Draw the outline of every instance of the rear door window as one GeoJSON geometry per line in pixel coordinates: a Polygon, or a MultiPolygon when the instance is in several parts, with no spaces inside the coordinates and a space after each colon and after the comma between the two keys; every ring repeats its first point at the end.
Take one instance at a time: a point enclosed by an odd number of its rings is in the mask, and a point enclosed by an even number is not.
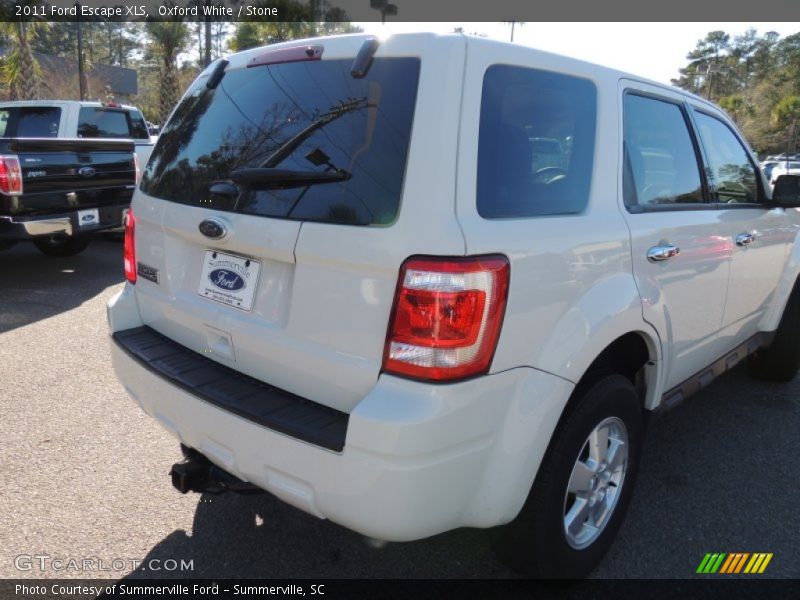
{"type": "Polygon", "coordinates": [[[593,162],[596,122],[596,89],[593,83],[585,79],[528,68],[504,65],[492,65],[485,73],[483,86],[478,151],[477,206],[479,214],[485,218],[525,217],[538,215],[578,213],[584,210],[588,202],[593,162]]]}
{"type": "Polygon", "coordinates": [[[628,92],[624,98],[624,145],[623,194],[626,207],[669,207],[675,205],[704,203],[704,198],[698,158],[683,109],[678,103],[628,92]]]}
{"type": "Polygon", "coordinates": [[[165,126],[143,176],[141,189],[146,193],[170,201],[261,216],[360,225],[384,225],[392,222],[398,212],[413,119],[420,65],[418,58],[386,58],[375,59],[365,78],[357,79],[349,75],[353,59],[273,64],[227,71],[217,87],[209,90],[203,78],[194,83],[165,126]],[[282,183],[275,181],[276,171],[286,171],[288,179],[282,183]],[[261,169],[245,181],[240,175],[248,169],[261,169]]]}

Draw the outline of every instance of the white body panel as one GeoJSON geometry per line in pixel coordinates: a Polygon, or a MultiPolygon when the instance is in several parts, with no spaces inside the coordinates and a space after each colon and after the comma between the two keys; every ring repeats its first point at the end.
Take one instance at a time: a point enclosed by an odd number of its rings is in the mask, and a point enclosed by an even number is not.
{"type": "MultiPolygon", "coordinates": [[[[775,330],[800,268],[797,240],[800,211],[756,207],[629,214],[622,201],[622,91],[629,87],[710,105],[666,86],[627,79],[623,73],[518,46],[458,36],[409,35],[391,38],[380,45],[377,56],[420,56],[419,88],[399,215],[392,225],[360,227],[274,219],[203,209],[135,194],[137,260],[159,270],[159,284],[144,280],[126,288],[109,303],[110,332],[147,325],[195,352],[294,394],[350,414],[344,450],[338,454],[270,430],[208,404],[146,370],[112,343],[114,365],[120,380],[139,404],[186,444],[207,455],[215,464],[312,514],[331,519],[364,534],[390,540],[411,540],[461,526],[489,527],[512,520],[524,502],[565,405],[592,362],[617,338],[634,332],[647,346],[645,409],[657,409],[664,391],[684,381],[757,332],[775,330]],[[476,174],[481,93],[486,68],[494,64],[518,65],[569,74],[591,80],[597,88],[597,128],[589,205],[580,214],[525,218],[483,219],[476,210],[476,174]],[[501,253],[510,261],[510,290],[502,329],[489,374],[453,384],[434,384],[381,374],[382,357],[400,264],[411,255],[456,256],[501,253]],[[261,278],[251,312],[237,311],[197,296],[198,277],[207,248],[260,259],[261,278]],[[647,249],[664,241],[680,246],[680,260],[656,264],[646,261],[647,249]],[[213,243],[198,232],[198,223],[211,215],[226,223],[230,235],[213,243]],[[743,252],[734,242],[737,232],[757,231],[757,244],[743,252]]],[[[355,56],[365,36],[326,38],[324,60],[355,56]]],[[[230,57],[229,69],[242,67],[261,49],[230,57]]]]}
{"type": "MultiPolygon", "coordinates": [[[[433,388],[428,385],[384,375],[351,413],[345,449],[341,455],[269,430],[206,403],[168,383],[132,360],[113,343],[112,356],[116,373],[134,399],[180,441],[202,452],[220,467],[267,490],[287,502],[318,517],[330,519],[366,535],[380,539],[402,541],[425,537],[462,526],[489,527],[510,521],[519,511],[573,386],[562,379],[531,369],[514,369],[500,374],[433,388]]],[[[128,286],[108,303],[111,331],[142,325],[133,289],[128,286]]]]}

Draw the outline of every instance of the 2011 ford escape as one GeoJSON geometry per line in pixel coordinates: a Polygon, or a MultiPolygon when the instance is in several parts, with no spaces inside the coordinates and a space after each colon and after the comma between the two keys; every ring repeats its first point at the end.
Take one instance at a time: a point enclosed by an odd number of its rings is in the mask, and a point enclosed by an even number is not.
{"type": "Polygon", "coordinates": [[[771,198],[750,151],[727,116],[712,104],[676,89],[578,61],[508,44],[456,35],[413,34],[379,41],[360,35],[294,42],[241,52],[211,65],[191,86],[166,124],[132,204],[125,245],[125,288],[108,303],[113,359],[120,380],[144,410],[179,438],[188,460],[172,469],[180,491],[257,486],[304,510],[380,540],[413,540],[462,526],[502,528],[509,558],[525,573],[547,576],[583,576],[603,557],[620,526],[636,477],[646,415],[677,403],[747,356],[754,374],[783,381],[795,376],[800,358],[798,272],[800,218],[792,195],[771,198]]]}

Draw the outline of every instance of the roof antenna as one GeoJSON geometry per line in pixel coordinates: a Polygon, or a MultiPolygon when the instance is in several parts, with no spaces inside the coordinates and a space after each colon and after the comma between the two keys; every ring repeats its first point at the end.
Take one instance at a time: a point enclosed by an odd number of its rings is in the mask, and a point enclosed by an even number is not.
{"type": "Polygon", "coordinates": [[[364,78],[367,74],[372,65],[374,55],[377,50],[380,43],[377,38],[372,37],[365,40],[353,62],[350,73],[353,78],[360,79],[364,78]]]}

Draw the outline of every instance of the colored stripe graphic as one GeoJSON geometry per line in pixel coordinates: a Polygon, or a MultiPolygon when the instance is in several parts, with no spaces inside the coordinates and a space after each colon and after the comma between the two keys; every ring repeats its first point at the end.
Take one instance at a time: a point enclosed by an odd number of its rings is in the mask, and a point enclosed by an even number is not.
{"type": "Polygon", "coordinates": [[[750,555],[749,553],[744,553],[741,559],[736,566],[735,571],[731,571],[736,573],[740,573],[745,564],[745,563],[747,559],[750,555]]]}
{"type": "Polygon", "coordinates": [[[704,557],[697,569],[695,573],[706,573],[705,569],[712,555],[708,552],[704,557]]]}
{"type": "Polygon", "coordinates": [[[750,574],[762,574],[773,557],[773,553],[706,553],[696,571],[699,574],[737,574],[741,573],[750,574]]]}
{"type": "Polygon", "coordinates": [[[771,560],[773,556],[773,553],[768,553],[762,563],[758,572],[759,574],[764,572],[767,566],[771,560]]]}
{"type": "Polygon", "coordinates": [[[720,571],[722,573],[728,573],[733,563],[735,563],[739,555],[733,554],[729,554],[728,557],[723,564],[720,571]]]}
{"type": "Polygon", "coordinates": [[[708,553],[704,558],[697,570],[697,573],[712,574],[717,572],[726,556],[726,553],[708,553]]]}

